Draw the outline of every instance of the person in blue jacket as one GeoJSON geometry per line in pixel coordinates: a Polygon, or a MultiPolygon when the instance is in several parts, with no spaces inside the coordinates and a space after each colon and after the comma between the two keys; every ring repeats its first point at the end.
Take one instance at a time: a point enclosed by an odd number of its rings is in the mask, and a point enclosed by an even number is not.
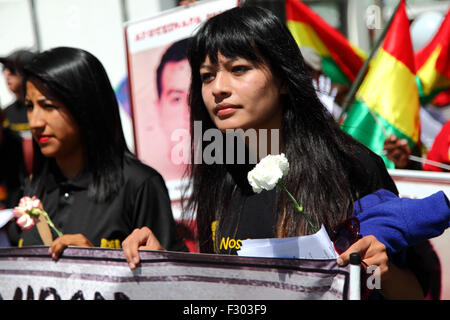
{"type": "Polygon", "coordinates": [[[450,225],[450,201],[442,190],[422,199],[401,198],[387,190],[381,189],[354,202],[353,217],[357,219],[357,227],[354,226],[354,222],[345,221],[331,236],[336,246],[346,248],[337,261],[343,265],[348,264],[350,252],[359,252],[363,246],[361,242],[349,243],[356,241],[357,236],[363,237],[362,242],[367,241],[366,239],[374,238],[383,244],[387,257],[401,268],[413,268],[424,291],[429,299],[440,299],[441,272],[439,258],[427,240],[441,235],[450,225]]]}
{"type": "Polygon", "coordinates": [[[399,252],[404,248],[441,235],[450,225],[450,207],[448,199],[443,191],[439,191],[425,198],[421,199],[399,198],[391,192],[387,190],[380,190],[363,198],[356,202],[354,215],[360,222],[360,228],[361,235],[372,235],[385,245],[388,254],[395,254],[399,252]]]}

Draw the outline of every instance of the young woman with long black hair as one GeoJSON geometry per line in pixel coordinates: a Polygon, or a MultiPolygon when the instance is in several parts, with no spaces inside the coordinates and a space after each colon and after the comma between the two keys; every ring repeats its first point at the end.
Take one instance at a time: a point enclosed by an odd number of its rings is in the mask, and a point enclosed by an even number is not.
{"type": "MultiPolygon", "coordinates": [[[[106,72],[99,60],[88,52],[77,48],[59,47],[38,54],[24,69],[24,89],[28,118],[35,144],[34,166],[31,180],[26,183],[24,194],[38,197],[55,225],[63,234],[51,243],[50,252],[56,259],[68,245],[119,248],[122,240],[136,228],[147,226],[153,230],[163,246],[174,250],[183,249],[185,245],[176,237],[176,225],[172,215],[169,196],[164,181],[158,172],[142,163],[128,151],[122,129],[117,101],[106,72]]],[[[42,240],[36,228],[13,235],[15,229],[11,228],[10,236],[21,246],[42,245],[42,240]]]]}
{"type": "MultiPolygon", "coordinates": [[[[201,123],[202,136],[192,134],[190,175],[191,181],[191,192],[186,212],[195,212],[200,251],[207,253],[233,253],[240,247],[240,241],[249,238],[286,237],[310,234],[314,231],[283,191],[278,188],[255,194],[247,180],[247,174],[255,165],[247,160],[258,151],[262,137],[260,133],[279,131],[279,139],[274,141],[272,136],[266,139],[272,143],[268,150],[276,143],[289,161],[289,173],[284,179],[285,186],[301,204],[313,225],[319,227],[322,223],[329,233],[341,222],[352,216],[355,201],[380,189],[386,189],[398,195],[396,187],[379,157],[342,131],[319,100],[312,85],[311,77],[296,43],[286,27],[268,10],[243,6],[229,10],[208,20],[191,40],[188,56],[192,73],[189,99],[191,110],[191,133],[198,129],[197,124],[201,123]],[[246,164],[227,163],[227,146],[223,147],[220,160],[211,164],[194,160],[198,153],[203,153],[211,142],[202,135],[211,128],[220,131],[226,140],[227,130],[255,130],[257,134],[256,144],[246,140],[246,164]]],[[[373,236],[367,236],[358,241],[338,259],[338,263],[347,264],[350,252],[359,252],[367,265],[378,265],[381,271],[383,290],[391,297],[421,298],[423,294],[415,275],[407,269],[401,269],[390,263],[385,246],[373,236]]],[[[158,242],[147,227],[137,230],[124,241],[124,251],[133,268],[139,260],[137,248],[156,249],[158,242]]]]}

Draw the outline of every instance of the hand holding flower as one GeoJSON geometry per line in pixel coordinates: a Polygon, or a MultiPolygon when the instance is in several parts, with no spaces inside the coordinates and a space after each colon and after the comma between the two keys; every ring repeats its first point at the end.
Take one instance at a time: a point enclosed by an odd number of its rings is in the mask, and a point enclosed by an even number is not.
{"type": "Polygon", "coordinates": [[[14,208],[13,213],[17,220],[16,222],[22,230],[30,230],[36,223],[40,215],[44,216],[44,217],[51,228],[55,231],[58,236],[61,236],[62,234],[54,225],[45,211],[41,202],[36,196],[31,197],[25,196],[20,199],[18,206],[14,208]]]}
{"type": "Polygon", "coordinates": [[[289,163],[283,152],[281,155],[268,155],[262,159],[255,167],[255,168],[248,173],[248,180],[254,192],[259,193],[263,190],[271,190],[278,185],[285,191],[294,203],[297,209],[304,217],[316,233],[318,230],[312,223],[303,211],[303,207],[301,206],[287,189],[284,184],[282,178],[289,172],[289,163]]]}

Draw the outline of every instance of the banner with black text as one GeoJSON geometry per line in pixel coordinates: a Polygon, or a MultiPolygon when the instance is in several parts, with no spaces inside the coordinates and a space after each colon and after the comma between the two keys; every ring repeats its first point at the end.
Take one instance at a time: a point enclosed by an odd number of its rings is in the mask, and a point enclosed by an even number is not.
{"type": "Polygon", "coordinates": [[[48,247],[30,247],[26,248],[0,248],[0,298],[6,300],[115,300],[128,299],[137,300],[175,300],[288,300],[347,299],[348,292],[349,268],[338,267],[335,260],[309,260],[243,257],[222,255],[151,251],[140,251],[141,262],[138,268],[130,270],[122,251],[118,249],[84,248],[68,247],[58,261],[53,261],[48,253],[48,247]]]}

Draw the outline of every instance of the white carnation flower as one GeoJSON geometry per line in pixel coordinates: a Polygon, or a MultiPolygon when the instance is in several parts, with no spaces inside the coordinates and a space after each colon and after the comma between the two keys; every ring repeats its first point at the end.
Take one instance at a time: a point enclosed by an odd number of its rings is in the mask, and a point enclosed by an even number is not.
{"type": "Polygon", "coordinates": [[[35,224],[34,220],[28,214],[24,214],[18,218],[16,223],[20,226],[22,230],[30,230],[35,224]]]}
{"type": "Polygon", "coordinates": [[[259,193],[263,190],[272,190],[276,186],[280,179],[288,173],[289,169],[289,163],[287,159],[283,153],[280,155],[268,155],[261,160],[255,167],[255,168],[248,173],[248,180],[252,188],[255,193],[259,193]]]}
{"type": "Polygon", "coordinates": [[[259,193],[263,190],[272,190],[278,184],[287,194],[292,201],[293,201],[298,212],[302,214],[315,232],[319,231],[312,223],[303,210],[303,206],[301,206],[287,189],[281,179],[289,172],[289,163],[283,152],[281,155],[269,155],[263,158],[255,167],[255,168],[248,173],[248,180],[254,192],[259,193]]]}

